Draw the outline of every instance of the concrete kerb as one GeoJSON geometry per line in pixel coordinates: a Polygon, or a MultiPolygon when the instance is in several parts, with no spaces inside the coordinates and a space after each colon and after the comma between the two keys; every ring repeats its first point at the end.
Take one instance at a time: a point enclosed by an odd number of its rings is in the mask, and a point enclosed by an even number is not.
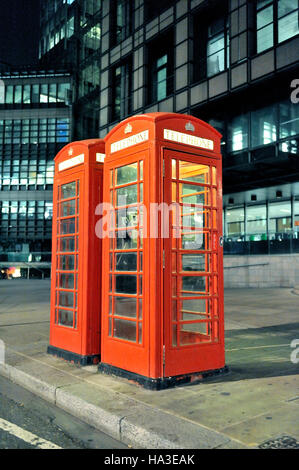
{"type": "Polygon", "coordinates": [[[47,383],[10,365],[0,363],[0,374],[38,396],[55,405],[98,430],[103,432],[120,441],[135,448],[150,449],[209,449],[231,447],[246,447],[222,434],[186,420],[136,402],[133,412],[120,415],[112,413],[100,407],[87,402],[81,398],[58,387],[47,383]]]}

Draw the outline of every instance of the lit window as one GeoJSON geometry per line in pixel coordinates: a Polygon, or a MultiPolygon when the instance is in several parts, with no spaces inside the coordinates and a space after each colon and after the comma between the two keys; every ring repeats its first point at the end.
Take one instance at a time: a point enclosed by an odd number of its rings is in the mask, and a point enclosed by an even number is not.
{"type": "Polygon", "coordinates": [[[224,17],[219,20],[215,21],[208,27],[207,50],[207,76],[211,76],[224,71],[228,67],[229,63],[229,37],[228,26],[225,22],[224,17]]]}
{"type": "Polygon", "coordinates": [[[274,12],[273,1],[269,0],[257,0],[257,17],[256,21],[257,27],[257,52],[259,53],[274,46],[273,45],[274,38],[273,35],[274,28],[273,23],[274,12]]]}
{"type": "Polygon", "coordinates": [[[299,33],[298,20],[298,0],[278,0],[278,41],[279,43],[288,39],[298,34],[299,33]]]}

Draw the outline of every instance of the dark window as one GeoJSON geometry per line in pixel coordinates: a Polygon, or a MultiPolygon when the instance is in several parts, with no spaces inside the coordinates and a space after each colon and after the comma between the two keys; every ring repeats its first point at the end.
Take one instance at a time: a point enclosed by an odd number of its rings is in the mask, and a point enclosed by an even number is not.
{"type": "Polygon", "coordinates": [[[172,0],[160,0],[157,2],[144,2],[145,12],[145,17],[147,22],[151,20],[159,15],[164,11],[173,6],[175,2],[172,0]]]}
{"type": "Polygon", "coordinates": [[[224,12],[216,18],[211,18],[211,16],[198,15],[195,19],[194,27],[195,31],[194,52],[194,80],[200,80],[215,75],[223,71],[229,67],[229,26],[226,14],[224,12]]]}
{"type": "Polygon", "coordinates": [[[112,121],[124,119],[126,117],[131,113],[132,89],[132,64],[131,60],[117,66],[112,69],[112,121]]]}
{"type": "Polygon", "coordinates": [[[173,45],[171,41],[171,36],[166,37],[160,37],[158,42],[156,41],[150,45],[148,49],[149,64],[148,72],[149,94],[148,101],[150,103],[163,100],[173,92],[173,78],[174,74],[173,65],[173,45]]]}
{"type": "Polygon", "coordinates": [[[132,8],[133,2],[128,0],[115,0],[112,3],[112,10],[113,14],[112,21],[112,31],[113,35],[112,40],[113,44],[115,45],[119,43],[128,37],[132,32],[132,23],[133,13],[132,8]]]}

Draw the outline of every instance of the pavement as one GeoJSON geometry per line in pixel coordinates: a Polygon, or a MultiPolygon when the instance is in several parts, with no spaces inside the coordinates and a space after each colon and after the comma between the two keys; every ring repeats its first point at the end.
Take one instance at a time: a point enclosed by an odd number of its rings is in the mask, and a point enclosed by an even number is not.
{"type": "Polygon", "coordinates": [[[221,376],[207,378],[199,383],[158,391],[147,390],[123,378],[108,376],[98,372],[97,366],[82,367],[47,354],[49,331],[49,316],[50,280],[0,280],[0,373],[6,377],[99,430],[104,432],[132,448],[156,449],[250,449],[262,447],[299,446],[299,361],[299,321],[299,297],[287,288],[263,289],[226,289],[225,296],[226,364],[231,372],[221,376]],[[5,360],[1,364],[1,345],[5,350],[5,360]]]}

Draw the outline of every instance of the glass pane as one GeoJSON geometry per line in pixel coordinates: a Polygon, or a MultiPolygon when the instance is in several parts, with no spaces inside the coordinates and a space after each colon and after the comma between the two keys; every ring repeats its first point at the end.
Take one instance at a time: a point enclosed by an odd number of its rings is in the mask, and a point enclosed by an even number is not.
{"type": "Polygon", "coordinates": [[[181,329],[180,334],[180,341],[181,345],[185,345],[203,342],[206,341],[210,341],[210,324],[206,322],[207,323],[202,323],[182,324],[180,325],[181,329]]]}
{"type": "MultiPolygon", "coordinates": [[[[179,179],[184,180],[192,181],[192,182],[208,184],[210,183],[209,170],[209,166],[192,163],[184,161],[179,161],[179,179]]],[[[175,176],[172,177],[175,178],[175,176]]]]}
{"type": "Polygon", "coordinates": [[[278,3],[278,18],[280,18],[291,12],[296,9],[298,9],[298,0],[279,0],[278,3]]]}
{"type": "Polygon", "coordinates": [[[299,107],[295,104],[291,103],[288,99],[287,101],[280,103],[279,106],[280,134],[280,138],[283,138],[299,134],[299,107]]]}
{"type": "Polygon", "coordinates": [[[70,270],[70,271],[74,270],[75,259],[74,255],[61,255],[60,258],[60,269],[63,270],[70,270]]]}
{"type": "Polygon", "coordinates": [[[61,199],[65,199],[73,197],[77,196],[76,195],[76,182],[74,181],[75,182],[68,183],[61,186],[61,199]]]}
{"type": "Polygon", "coordinates": [[[298,20],[298,11],[296,11],[282,18],[278,21],[278,41],[279,43],[288,39],[298,34],[299,33],[298,20]]]}
{"type": "Polygon", "coordinates": [[[65,252],[74,252],[75,250],[75,238],[73,237],[64,237],[59,239],[59,247],[58,251],[65,252]]]}
{"type": "Polygon", "coordinates": [[[69,219],[61,220],[60,223],[60,234],[69,234],[74,233],[76,232],[75,225],[75,218],[71,218],[69,219]]]}
{"type": "Polygon", "coordinates": [[[209,255],[201,254],[184,254],[186,255],[182,255],[182,270],[185,271],[199,271],[208,272],[209,270],[209,255]]]}
{"type": "Polygon", "coordinates": [[[61,207],[60,216],[62,217],[73,215],[76,213],[76,199],[74,199],[69,201],[61,203],[61,207]]]}
{"type": "Polygon", "coordinates": [[[208,314],[209,313],[208,304],[208,300],[204,299],[188,299],[182,301],[182,311],[187,312],[193,312],[197,313],[208,314]]]}
{"type": "Polygon", "coordinates": [[[222,50],[215,53],[215,54],[207,56],[207,72],[208,76],[211,76],[220,72],[224,70],[225,68],[225,51],[223,48],[222,50]]]}
{"type": "Polygon", "coordinates": [[[116,275],[116,282],[115,291],[118,293],[136,294],[137,292],[137,276],[131,275],[116,275]]]}
{"type": "Polygon", "coordinates": [[[243,116],[239,116],[231,121],[229,128],[229,140],[228,144],[229,148],[229,152],[242,150],[248,147],[248,135],[249,129],[248,131],[249,122],[248,115],[243,116]]]}
{"type": "Polygon", "coordinates": [[[188,250],[203,250],[208,249],[207,243],[208,239],[208,234],[206,234],[199,232],[195,232],[191,233],[183,233],[182,236],[182,248],[188,250]]]}
{"type": "Polygon", "coordinates": [[[269,7],[265,8],[257,13],[257,29],[260,29],[269,24],[273,22],[273,7],[271,4],[269,7]]]}
{"type": "Polygon", "coordinates": [[[137,307],[137,302],[136,298],[132,298],[122,297],[116,296],[118,297],[114,297],[114,315],[118,315],[123,316],[135,318],[136,317],[137,307]]]}
{"type": "Polygon", "coordinates": [[[180,202],[184,203],[193,204],[198,204],[207,205],[209,204],[209,200],[208,196],[209,194],[209,190],[201,187],[190,184],[180,184],[180,202]]]}
{"type": "Polygon", "coordinates": [[[127,230],[129,231],[123,230],[121,230],[116,232],[116,248],[120,250],[125,250],[137,248],[137,243],[138,231],[136,230],[127,230]]]}
{"type": "Polygon", "coordinates": [[[256,206],[251,206],[247,207],[247,233],[251,234],[266,233],[266,205],[258,205],[256,206]]]}
{"type": "Polygon", "coordinates": [[[73,311],[67,310],[60,310],[59,308],[58,315],[58,324],[61,325],[71,327],[73,327],[73,311]]]}
{"type": "Polygon", "coordinates": [[[252,139],[252,147],[255,147],[268,144],[276,141],[277,137],[276,123],[277,121],[277,110],[276,106],[270,106],[265,108],[255,111],[251,113],[252,139]]]}
{"type": "Polygon", "coordinates": [[[67,289],[73,289],[74,287],[74,274],[60,274],[60,278],[59,287],[61,287],[67,289]]]}
{"type": "Polygon", "coordinates": [[[137,185],[132,185],[122,188],[120,188],[116,190],[117,200],[117,206],[125,206],[130,204],[137,203],[137,185]]]}
{"type": "Polygon", "coordinates": [[[263,51],[272,47],[273,47],[273,24],[269,24],[271,25],[266,26],[260,30],[257,31],[257,53],[259,53],[263,51]]]}
{"type": "Polygon", "coordinates": [[[184,204],[182,208],[183,210],[183,214],[181,218],[181,223],[183,227],[193,227],[198,230],[202,230],[204,228],[209,228],[210,210],[204,210],[199,207],[195,208],[184,204]]]}
{"type": "Polygon", "coordinates": [[[59,306],[68,307],[73,307],[74,305],[74,296],[73,292],[59,292],[59,306]]]}
{"type": "Polygon", "coordinates": [[[115,318],[114,321],[114,327],[113,336],[120,339],[124,339],[129,341],[136,342],[136,323],[133,321],[123,320],[115,318]]]}
{"type": "Polygon", "coordinates": [[[119,253],[115,255],[115,270],[118,271],[137,271],[137,253],[119,253]]]}
{"type": "Polygon", "coordinates": [[[137,181],[138,177],[137,169],[138,167],[138,163],[134,163],[134,164],[124,166],[116,169],[116,185],[120,185],[129,183],[137,181]]]}
{"type": "Polygon", "coordinates": [[[182,290],[184,291],[201,292],[205,292],[206,290],[206,276],[182,276],[182,290]]]}
{"type": "Polygon", "coordinates": [[[124,208],[116,211],[116,227],[121,228],[130,227],[134,227],[138,225],[138,207],[136,206],[134,207],[124,208]]]}

